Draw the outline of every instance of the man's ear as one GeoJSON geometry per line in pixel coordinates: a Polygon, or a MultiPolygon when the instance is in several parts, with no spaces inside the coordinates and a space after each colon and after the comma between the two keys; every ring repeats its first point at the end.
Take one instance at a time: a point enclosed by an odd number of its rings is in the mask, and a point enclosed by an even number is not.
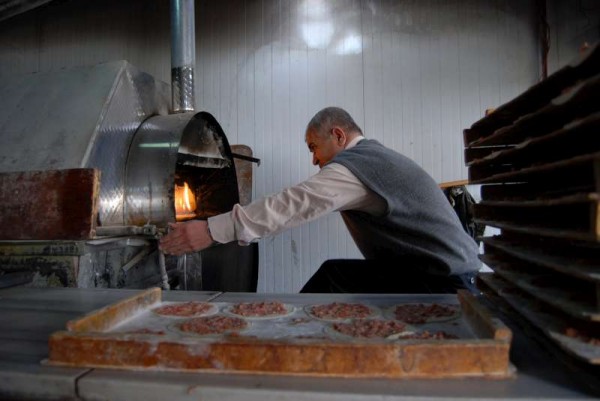
{"type": "Polygon", "coordinates": [[[345,131],[339,127],[334,127],[332,130],[333,134],[335,137],[336,142],[341,145],[345,145],[347,138],[345,131]]]}

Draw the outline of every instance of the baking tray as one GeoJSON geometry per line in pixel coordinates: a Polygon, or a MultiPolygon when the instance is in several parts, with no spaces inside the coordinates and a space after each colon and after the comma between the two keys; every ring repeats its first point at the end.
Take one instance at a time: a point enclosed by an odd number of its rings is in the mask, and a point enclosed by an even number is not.
{"type": "MultiPolygon", "coordinates": [[[[460,315],[451,320],[441,322],[411,325],[416,332],[443,330],[455,338],[438,340],[390,337],[361,339],[342,335],[332,330],[332,322],[312,317],[307,311],[309,306],[316,304],[310,294],[297,299],[286,315],[274,318],[249,319],[249,329],[231,334],[200,336],[173,329],[175,322],[184,319],[157,315],[152,310],[159,306],[171,304],[162,300],[162,291],[157,288],[144,291],[133,297],[99,310],[67,324],[67,330],[53,333],[49,340],[49,358],[43,362],[50,365],[147,370],[192,371],[227,373],[235,372],[246,373],[350,377],[425,378],[483,377],[492,378],[508,378],[514,376],[515,370],[508,359],[513,332],[496,318],[468,291],[460,290],[456,297],[451,298],[459,308],[460,315]]],[[[398,297],[389,296],[387,303],[383,297],[373,304],[367,296],[364,303],[374,311],[375,317],[391,320],[389,309],[398,304],[398,297]]],[[[226,315],[234,302],[221,302],[217,299],[210,301],[217,309],[214,313],[226,315]]],[[[250,297],[254,302],[276,300],[276,296],[250,297]]],[[[447,295],[428,299],[448,299],[447,295]]]]}
{"type": "Polygon", "coordinates": [[[589,364],[594,365],[600,365],[600,345],[595,345],[577,336],[567,335],[569,329],[577,326],[574,321],[565,316],[561,316],[551,309],[538,302],[525,292],[513,286],[495,273],[478,274],[478,280],[486,287],[493,291],[495,294],[503,299],[531,323],[540,330],[557,345],[568,353],[589,364]]]}
{"type": "Polygon", "coordinates": [[[547,273],[536,271],[525,262],[511,264],[510,262],[489,254],[484,254],[480,259],[497,274],[518,288],[529,294],[532,298],[536,298],[573,317],[599,323],[600,319],[600,306],[596,301],[596,288],[591,285],[584,286],[585,281],[576,282],[568,276],[547,272],[547,273]]]}

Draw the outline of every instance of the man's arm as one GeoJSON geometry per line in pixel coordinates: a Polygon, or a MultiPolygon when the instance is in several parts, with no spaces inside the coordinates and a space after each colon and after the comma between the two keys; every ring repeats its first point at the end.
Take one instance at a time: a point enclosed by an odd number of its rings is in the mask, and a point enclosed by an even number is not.
{"type": "Polygon", "coordinates": [[[201,250],[216,242],[225,243],[238,240],[241,244],[247,244],[266,236],[272,235],[316,219],[330,212],[351,209],[360,210],[371,209],[376,205],[381,206],[382,199],[372,193],[345,167],[332,163],[322,168],[319,172],[303,182],[273,195],[259,199],[245,206],[236,204],[230,212],[208,218],[208,223],[197,221],[173,224],[171,233],[161,240],[161,248],[167,253],[181,254],[201,250]],[[189,226],[182,230],[181,225],[189,226]]]}

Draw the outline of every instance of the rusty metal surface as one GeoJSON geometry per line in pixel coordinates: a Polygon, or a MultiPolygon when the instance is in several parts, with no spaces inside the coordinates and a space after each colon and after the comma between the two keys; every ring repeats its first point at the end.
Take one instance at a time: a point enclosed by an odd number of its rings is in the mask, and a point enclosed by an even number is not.
{"type": "Polygon", "coordinates": [[[30,171],[26,172],[0,173],[0,225],[6,228],[0,232],[0,240],[69,240],[88,239],[94,236],[98,210],[98,199],[100,171],[92,169],[68,169],[62,170],[30,171]]]}

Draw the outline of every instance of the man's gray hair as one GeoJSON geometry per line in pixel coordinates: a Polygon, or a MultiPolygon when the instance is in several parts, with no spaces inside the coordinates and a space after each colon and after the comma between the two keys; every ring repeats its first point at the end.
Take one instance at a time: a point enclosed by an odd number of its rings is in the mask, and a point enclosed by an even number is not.
{"type": "Polygon", "coordinates": [[[307,130],[314,130],[320,135],[327,132],[335,126],[339,126],[347,132],[356,132],[363,136],[362,131],[347,111],[338,107],[326,107],[315,114],[308,124],[307,126],[307,130]]]}

